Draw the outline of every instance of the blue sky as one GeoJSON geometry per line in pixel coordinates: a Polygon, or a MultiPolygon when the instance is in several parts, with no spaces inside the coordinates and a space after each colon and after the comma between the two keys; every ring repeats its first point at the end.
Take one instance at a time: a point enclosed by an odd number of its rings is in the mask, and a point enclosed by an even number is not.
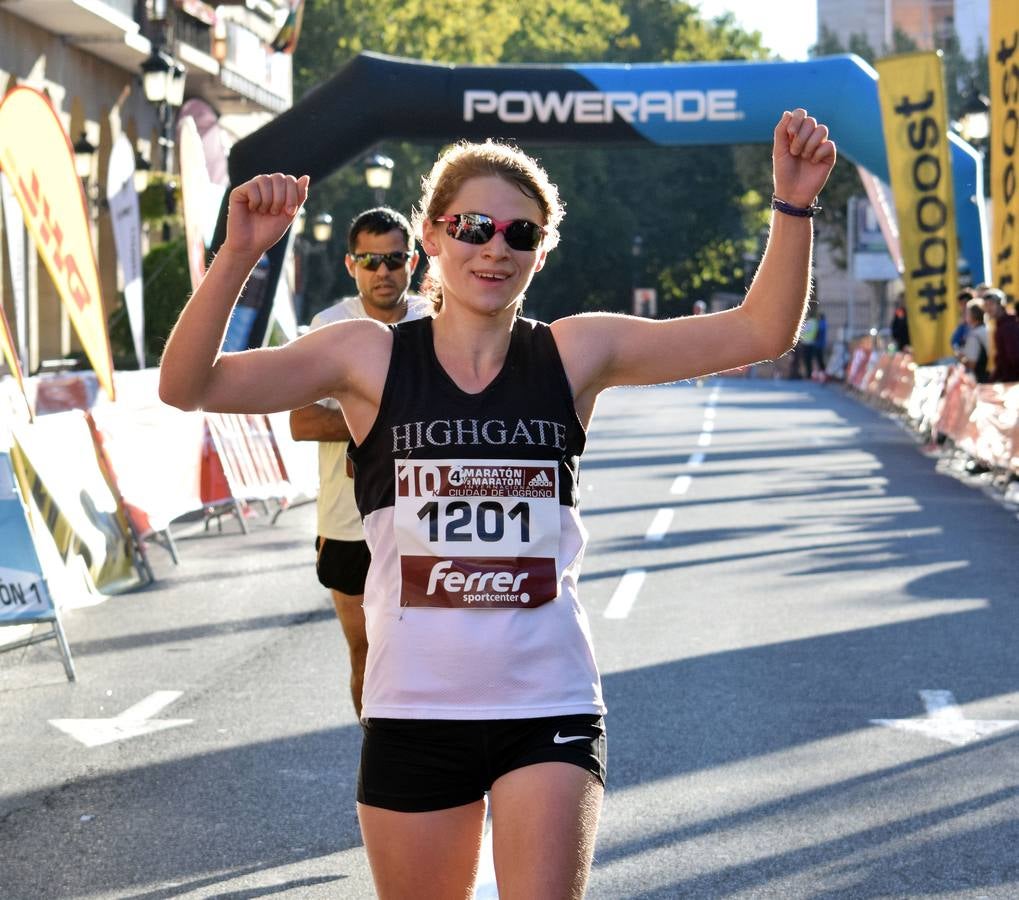
{"type": "Polygon", "coordinates": [[[816,0],[690,0],[699,6],[704,17],[711,18],[726,12],[732,12],[741,26],[748,31],[761,31],[764,44],[787,60],[806,59],[808,48],[816,42],[816,0]]]}

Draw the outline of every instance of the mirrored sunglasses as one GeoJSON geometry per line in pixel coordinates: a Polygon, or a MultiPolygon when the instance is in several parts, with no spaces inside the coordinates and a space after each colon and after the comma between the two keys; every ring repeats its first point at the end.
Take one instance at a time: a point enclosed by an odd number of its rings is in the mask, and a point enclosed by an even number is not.
{"type": "Polygon", "coordinates": [[[366,252],[350,254],[351,259],[360,267],[369,271],[376,271],[384,263],[388,270],[392,271],[404,267],[413,254],[406,251],[397,251],[389,253],[376,253],[366,252]]]}
{"type": "Polygon", "coordinates": [[[534,251],[539,247],[545,232],[544,227],[526,219],[498,220],[484,214],[476,213],[464,213],[437,217],[432,221],[446,223],[446,231],[449,236],[466,243],[478,245],[487,243],[498,233],[503,233],[505,241],[510,248],[519,251],[534,251]]]}

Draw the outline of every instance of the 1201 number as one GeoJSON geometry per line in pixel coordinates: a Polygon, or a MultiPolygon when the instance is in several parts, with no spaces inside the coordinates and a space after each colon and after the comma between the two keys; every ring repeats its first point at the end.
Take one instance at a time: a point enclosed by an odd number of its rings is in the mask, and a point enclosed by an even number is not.
{"type": "Polygon", "coordinates": [[[474,536],[485,542],[498,542],[504,538],[507,519],[515,522],[519,528],[521,541],[530,542],[530,506],[522,500],[508,510],[504,510],[502,504],[496,501],[483,501],[478,504],[476,510],[467,501],[453,501],[442,507],[438,502],[432,501],[423,505],[417,514],[419,519],[427,520],[430,542],[439,542],[440,528],[445,542],[470,542],[474,536]]]}

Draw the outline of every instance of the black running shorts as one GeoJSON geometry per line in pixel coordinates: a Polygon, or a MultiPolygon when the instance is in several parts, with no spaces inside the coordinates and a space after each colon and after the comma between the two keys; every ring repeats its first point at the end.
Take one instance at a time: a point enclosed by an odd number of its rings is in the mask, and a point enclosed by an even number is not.
{"type": "Polygon", "coordinates": [[[393,719],[366,719],[362,723],[364,733],[356,799],[362,804],[403,812],[427,812],[456,807],[479,800],[499,777],[517,768],[544,762],[567,762],[588,770],[605,785],[607,751],[604,721],[597,715],[569,715],[556,717],[473,721],[393,719]]]}
{"type": "Polygon", "coordinates": [[[318,580],[324,587],[350,595],[364,595],[365,581],[371,557],[365,541],[342,541],[318,537],[315,543],[317,556],[316,569],[318,580]]]}

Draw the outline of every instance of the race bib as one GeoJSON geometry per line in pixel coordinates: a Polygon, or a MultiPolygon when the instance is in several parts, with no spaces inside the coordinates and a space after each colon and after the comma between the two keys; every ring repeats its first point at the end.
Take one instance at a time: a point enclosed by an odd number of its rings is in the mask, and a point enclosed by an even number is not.
{"type": "Polygon", "coordinates": [[[396,460],[394,527],[402,574],[402,605],[414,607],[491,609],[533,608],[555,599],[558,592],[557,562],[560,533],[558,466],[555,462],[510,460],[396,460]]]}

